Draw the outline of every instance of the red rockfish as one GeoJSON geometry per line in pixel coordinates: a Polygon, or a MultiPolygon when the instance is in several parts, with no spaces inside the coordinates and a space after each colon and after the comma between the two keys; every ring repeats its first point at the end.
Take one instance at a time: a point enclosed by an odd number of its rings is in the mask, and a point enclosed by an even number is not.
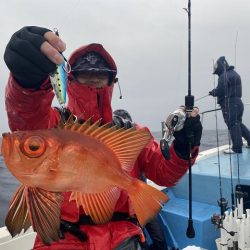
{"type": "Polygon", "coordinates": [[[46,245],[59,239],[60,221],[60,208],[62,200],[62,192],[71,191],[70,200],[75,200],[78,207],[82,206],[86,214],[97,224],[107,223],[111,218],[122,189],[126,191],[131,201],[132,206],[140,224],[143,225],[159,212],[163,203],[169,200],[164,193],[129,175],[138,156],[144,147],[148,144],[152,137],[148,129],[144,128],[137,129],[133,128],[129,129],[119,128],[108,124],[99,126],[99,122],[92,124],[89,120],[82,124],[69,122],[56,128],[30,131],[20,131],[3,134],[2,153],[5,163],[10,171],[22,184],[16,192],[11,202],[8,214],[5,222],[8,229],[13,237],[20,233],[22,229],[27,230],[31,225],[46,245]]]}

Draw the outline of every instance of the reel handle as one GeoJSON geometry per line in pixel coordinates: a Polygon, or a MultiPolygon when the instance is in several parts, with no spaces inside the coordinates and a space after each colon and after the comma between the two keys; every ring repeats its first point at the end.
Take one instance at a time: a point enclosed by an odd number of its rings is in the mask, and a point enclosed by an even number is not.
{"type": "Polygon", "coordinates": [[[177,131],[181,130],[184,126],[184,123],[186,119],[186,115],[185,108],[182,106],[180,107],[172,113],[170,113],[163,125],[164,126],[163,131],[164,129],[164,135],[162,139],[160,141],[160,146],[162,154],[166,160],[170,160],[171,156],[170,155],[170,151],[169,144],[172,140],[174,132],[177,131]]]}

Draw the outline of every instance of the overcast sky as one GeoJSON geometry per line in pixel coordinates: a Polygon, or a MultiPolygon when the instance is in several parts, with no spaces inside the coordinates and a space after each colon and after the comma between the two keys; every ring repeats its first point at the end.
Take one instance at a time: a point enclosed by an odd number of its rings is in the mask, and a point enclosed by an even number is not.
{"type": "MultiPolygon", "coordinates": [[[[84,44],[95,42],[102,43],[107,50],[113,55],[118,67],[118,75],[124,99],[119,99],[118,85],[116,86],[113,98],[113,108],[123,108],[128,110],[135,121],[143,125],[147,125],[153,131],[158,131],[161,127],[160,122],[165,119],[168,114],[184,102],[184,97],[187,93],[188,76],[187,71],[188,62],[187,51],[188,17],[183,8],[187,7],[188,0],[64,0],[7,0],[0,3],[0,109],[1,122],[0,132],[9,131],[8,127],[4,101],[4,91],[8,76],[8,70],[3,60],[3,56],[6,45],[12,34],[23,26],[34,25],[50,28],[58,28],[61,37],[67,44],[66,57],[75,49],[84,44]]],[[[229,64],[235,65],[242,78],[243,88],[243,103],[250,103],[250,4],[249,0],[192,0],[192,93],[197,99],[208,94],[218,80],[212,74],[212,62],[222,55],[226,56],[229,64]]],[[[215,108],[214,98],[207,97],[196,103],[200,108],[201,112],[215,108]]],[[[204,117],[204,129],[215,129],[215,115],[211,113],[204,117]]],[[[250,105],[246,105],[244,119],[246,125],[250,128],[250,105]]],[[[225,128],[219,112],[219,128],[225,128]]]]}

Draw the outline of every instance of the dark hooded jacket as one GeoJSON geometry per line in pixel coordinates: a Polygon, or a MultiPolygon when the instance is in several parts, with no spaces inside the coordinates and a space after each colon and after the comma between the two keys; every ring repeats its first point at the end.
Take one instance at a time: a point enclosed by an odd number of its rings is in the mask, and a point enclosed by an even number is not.
{"type": "MultiPolygon", "coordinates": [[[[58,124],[60,117],[58,109],[51,107],[52,102],[54,95],[49,78],[43,83],[39,90],[22,88],[10,73],[10,75],[6,89],[6,108],[10,127],[12,131],[19,130],[30,130],[51,128],[58,124]]],[[[69,74],[67,86],[68,102],[68,106],[69,110],[79,117],[85,120],[91,116],[95,120],[102,118],[104,123],[112,121],[112,114],[111,101],[114,82],[116,74],[112,74],[112,84],[101,89],[97,89],[77,83],[74,79],[73,75],[69,74]]],[[[167,161],[163,158],[160,148],[159,143],[152,139],[139,156],[130,175],[138,178],[143,173],[147,177],[159,185],[164,186],[173,186],[184,174],[188,168],[188,162],[178,157],[172,147],[170,148],[171,154],[171,160],[167,161]]],[[[140,227],[128,221],[119,221],[117,222],[110,222],[103,225],[87,225],[81,226],[81,229],[87,233],[89,240],[85,242],[80,241],[69,233],[65,233],[65,238],[63,242],[56,242],[51,245],[49,249],[84,249],[88,250],[92,249],[99,250],[113,249],[121,242],[125,239],[141,233],[140,227]]],[[[108,52],[99,44],[91,44],[78,49],[70,56],[69,61],[71,66],[78,57],[89,51],[93,51],[97,52],[103,56],[107,62],[110,68],[116,71],[116,66],[114,61],[108,52]]],[[[69,201],[70,193],[64,193],[64,199],[61,209],[61,218],[71,222],[77,222],[80,214],[84,214],[83,208],[77,208],[75,201],[69,201]]],[[[114,211],[129,213],[133,213],[127,194],[122,191],[114,211]]],[[[38,238],[37,240],[34,249],[48,249],[38,238]]],[[[191,159],[193,164],[195,159],[191,159]]]]}
{"type": "Polygon", "coordinates": [[[224,56],[222,56],[217,60],[216,65],[214,72],[215,75],[216,73],[219,77],[218,80],[218,84],[216,88],[212,90],[213,96],[217,96],[217,101],[221,106],[225,106],[226,104],[227,98],[241,98],[242,94],[241,78],[240,77],[238,73],[234,70],[234,66],[229,66],[224,56]]]}

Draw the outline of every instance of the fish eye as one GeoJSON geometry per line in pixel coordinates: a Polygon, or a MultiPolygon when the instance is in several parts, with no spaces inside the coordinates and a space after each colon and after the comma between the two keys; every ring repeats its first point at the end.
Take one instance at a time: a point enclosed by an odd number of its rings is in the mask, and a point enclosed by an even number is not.
{"type": "Polygon", "coordinates": [[[35,158],[41,156],[44,152],[46,148],[46,143],[44,139],[42,137],[38,136],[33,136],[26,138],[23,142],[22,144],[21,142],[20,148],[23,154],[31,158],[35,158]]]}

